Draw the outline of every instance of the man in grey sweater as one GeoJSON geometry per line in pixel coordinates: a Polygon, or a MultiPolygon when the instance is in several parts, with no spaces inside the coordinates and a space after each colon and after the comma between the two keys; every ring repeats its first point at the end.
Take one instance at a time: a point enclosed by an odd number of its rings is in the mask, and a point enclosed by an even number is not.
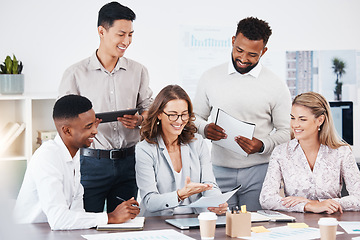
{"type": "Polygon", "coordinates": [[[254,123],[256,126],[253,139],[249,139],[242,136],[236,136],[234,140],[249,155],[246,157],[215,144],[212,145],[212,159],[214,173],[218,184],[223,192],[228,191],[241,183],[242,187],[228,202],[229,207],[246,204],[248,210],[253,211],[260,209],[259,196],[266,173],[270,154],[276,145],[290,140],[290,120],[291,98],[286,83],[258,62],[267,50],[266,44],[272,32],[267,22],[253,17],[242,19],[238,24],[236,34],[232,39],[232,61],[215,67],[205,72],[199,82],[194,102],[194,110],[196,117],[196,123],[199,133],[211,140],[216,141],[227,138],[226,132],[220,126],[207,122],[210,115],[213,121],[217,109],[221,109],[235,118],[244,121],[254,123]]]}

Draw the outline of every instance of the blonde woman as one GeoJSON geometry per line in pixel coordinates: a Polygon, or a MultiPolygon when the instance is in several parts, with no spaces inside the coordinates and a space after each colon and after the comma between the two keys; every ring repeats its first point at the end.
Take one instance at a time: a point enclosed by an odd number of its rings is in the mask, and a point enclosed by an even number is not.
{"type": "Polygon", "coordinates": [[[265,209],[271,209],[287,211],[306,212],[310,212],[319,213],[324,212],[331,214],[335,212],[352,211],[360,211],[360,173],[353,154],[349,146],[338,137],[335,130],[330,110],[329,104],[323,96],[314,92],[308,92],[296,96],[292,103],[291,118],[291,128],[295,138],[287,143],[277,146],[272,153],[267,173],[260,196],[260,200],[261,206],[265,209]],[[349,196],[341,197],[341,191],[344,180],[349,196]],[[284,188],[285,198],[279,195],[281,181],[284,181],[284,188]]]}

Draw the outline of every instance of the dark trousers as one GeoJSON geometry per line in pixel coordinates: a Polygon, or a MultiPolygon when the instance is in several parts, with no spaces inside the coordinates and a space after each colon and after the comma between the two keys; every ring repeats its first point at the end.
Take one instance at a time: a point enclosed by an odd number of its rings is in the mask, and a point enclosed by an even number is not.
{"type": "Polygon", "coordinates": [[[134,153],[119,159],[111,159],[82,156],[80,157],[81,167],[81,183],[84,188],[84,199],[83,197],[85,212],[100,212],[104,211],[105,199],[107,202],[107,213],[112,212],[121,201],[115,197],[118,196],[126,200],[130,199],[133,196],[136,200],[138,190],[135,177],[135,155],[134,153]]]}

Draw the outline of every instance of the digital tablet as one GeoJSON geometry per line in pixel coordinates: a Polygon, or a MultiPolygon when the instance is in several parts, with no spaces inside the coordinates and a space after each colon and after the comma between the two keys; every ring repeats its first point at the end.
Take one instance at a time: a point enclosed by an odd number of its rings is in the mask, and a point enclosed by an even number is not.
{"type": "Polygon", "coordinates": [[[105,123],[110,122],[117,121],[117,118],[126,115],[133,115],[140,109],[136,108],[134,109],[129,109],[117,111],[107,112],[100,113],[96,113],[96,118],[102,119],[101,123],[105,123]]]}

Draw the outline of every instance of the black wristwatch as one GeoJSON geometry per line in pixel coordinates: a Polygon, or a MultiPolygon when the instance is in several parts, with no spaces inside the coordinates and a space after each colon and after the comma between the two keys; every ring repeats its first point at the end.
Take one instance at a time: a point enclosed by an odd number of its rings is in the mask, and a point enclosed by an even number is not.
{"type": "Polygon", "coordinates": [[[262,153],[264,150],[264,144],[262,142],[262,145],[259,151],[259,153],[262,153]]]}

